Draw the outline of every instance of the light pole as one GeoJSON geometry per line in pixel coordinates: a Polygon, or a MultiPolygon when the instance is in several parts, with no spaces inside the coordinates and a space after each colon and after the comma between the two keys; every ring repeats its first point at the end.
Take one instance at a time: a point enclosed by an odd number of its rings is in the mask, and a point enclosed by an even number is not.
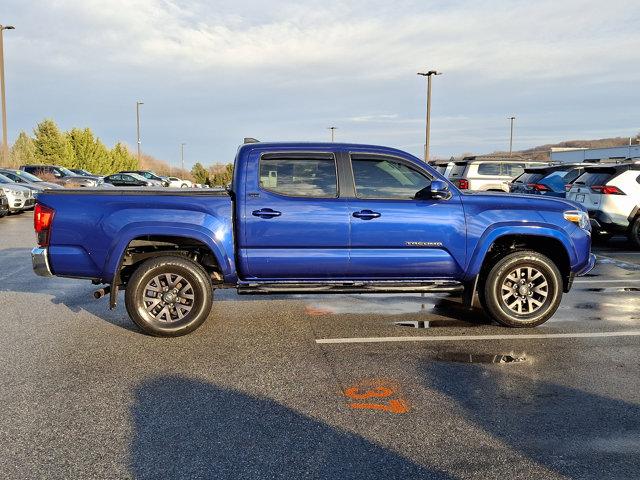
{"type": "Polygon", "coordinates": [[[143,105],[144,103],[140,101],[136,101],[136,110],[137,132],[137,152],[138,164],[138,168],[140,168],[141,150],[140,124],[140,105],[143,105]]]}
{"type": "Polygon", "coordinates": [[[4,26],[0,24],[0,86],[1,100],[3,135],[2,151],[3,163],[8,163],[9,157],[7,126],[6,104],[5,89],[4,59],[3,34],[3,30],[12,30],[16,28],[10,25],[4,26]]]}
{"type": "Polygon", "coordinates": [[[430,70],[425,73],[417,73],[421,76],[427,77],[427,109],[426,116],[425,149],[424,156],[425,162],[429,162],[430,135],[430,123],[431,101],[431,77],[434,75],[441,75],[442,73],[434,70],[430,70]]]}
{"type": "Polygon", "coordinates": [[[333,144],[335,137],[335,130],[337,130],[337,127],[333,126],[327,128],[331,131],[331,141],[333,144]]]}
{"type": "Polygon", "coordinates": [[[509,156],[513,155],[512,154],[513,140],[513,131],[515,116],[511,116],[507,118],[510,120],[510,133],[509,152],[509,156]]]}
{"type": "Polygon", "coordinates": [[[183,142],[181,144],[181,168],[182,172],[181,175],[185,174],[184,173],[184,147],[186,144],[187,143],[183,142]]]}

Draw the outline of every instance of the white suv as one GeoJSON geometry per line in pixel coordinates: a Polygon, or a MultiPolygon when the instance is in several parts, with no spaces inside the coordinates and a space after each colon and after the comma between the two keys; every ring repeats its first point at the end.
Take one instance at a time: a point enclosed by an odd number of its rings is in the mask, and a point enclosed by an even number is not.
{"type": "Polygon", "coordinates": [[[601,239],[606,239],[616,233],[626,233],[632,243],[640,247],[640,163],[623,163],[621,164],[596,166],[586,168],[584,173],[576,179],[567,195],[567,199],[580,203],[588,210],[594,233],[601,239]]]}
{"type": "Polygon", "coordinates": [[[458,162],[449,171],[448,177],[460,190],[489,191],[498,191],[509,192],[511,180],[523,173],[525,168],[531,167],[548,165],[548,162],[539,162],[520,159],[507,159],[503,158],[493,159],[479,159],[474,157],[470,157],[458,162]]]}

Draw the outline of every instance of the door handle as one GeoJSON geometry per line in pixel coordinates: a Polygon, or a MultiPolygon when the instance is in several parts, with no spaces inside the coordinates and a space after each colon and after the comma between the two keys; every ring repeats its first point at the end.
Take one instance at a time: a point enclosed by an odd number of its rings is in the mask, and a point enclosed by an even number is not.
{"type": "Polygon", "coordinates": [[[359,218],[364,220],[368,220],[380,217],[381,215],[380,213],[372,211],[373,210],[361,210],[363,211],[355,212],[353,213],[353,217],[359,218]]]}
{"type": "Polygon", "coordinates": [[[255,216],[266,219],[280,216],[281,212],[268,208],[264,208],[259,210],[254,210],[252,213],[253,216],[255,216]]]}

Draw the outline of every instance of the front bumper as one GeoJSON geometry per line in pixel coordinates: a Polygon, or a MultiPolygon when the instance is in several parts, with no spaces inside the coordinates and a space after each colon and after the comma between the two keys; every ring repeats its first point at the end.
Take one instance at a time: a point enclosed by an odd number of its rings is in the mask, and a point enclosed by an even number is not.
{"type": "Polygon", "coordinates": [[[595,267],[596,263],[596,255],[592,253],[590,253],[589,258],[587,263],[581,270],[576,273],[576,276],[583,276],[587,274],[595,267]]]}
{"type": "Polygon", "coordinates": [[[36,274],[40,276],[47,277],[53,276],[52,272],[49,265],[48,258],[48,253],[46,248],[37,247],[31,250],[32,263],[33,269],[36,274]]]}

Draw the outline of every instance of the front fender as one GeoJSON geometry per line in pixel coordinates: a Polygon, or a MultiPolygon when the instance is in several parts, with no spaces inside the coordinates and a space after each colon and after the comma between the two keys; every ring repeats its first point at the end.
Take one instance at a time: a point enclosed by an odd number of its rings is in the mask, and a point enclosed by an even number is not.
{"type": "Polygon", "coordinates": [[[480,273],[481,268],[488,251],[492,244],[501,237],[516,235],[520,235],[532,237],[548,237],[559,241],[564,247],[569,258],[570,265],[574,265],[578,260],[578,256],[574,245],[568,233],[560,227],[552,224],[528,222],[526,224],[502,223],[495,224],[489,227],[482,235],[477,243],[471,256],[465,279],[467,281],[471,280],[480,273]]]}
{"type": "MultiPolygon", "coordinates": [[[[180,211],[180,220],[166,221],[167,217],[177,219],[165,211],[146,211],[144,215],[134,212],[130,212],[133,218],[145,218],[145,221],[123,222],[121,217],[116,220],[106,219],[103,224],[106,231],[113,227],[116,232],[108,232],[113,241],[109,247],[109,253],[106,259],[103,270],[103,278],[113,280],[118,271],[127,245],[134,239],[150,235],[183,237],[196,240],[208,246],[218,262],[225,282],[236,282],[236,276],[233,235],[233,229],[229,222],[201,212],[190,212],[180,211]],[[120,226],[125,225],[118,230],[116,225],[120,226]]],[[[123,215],[124,211],[119,211],[116,215],[123,215]]]]}

